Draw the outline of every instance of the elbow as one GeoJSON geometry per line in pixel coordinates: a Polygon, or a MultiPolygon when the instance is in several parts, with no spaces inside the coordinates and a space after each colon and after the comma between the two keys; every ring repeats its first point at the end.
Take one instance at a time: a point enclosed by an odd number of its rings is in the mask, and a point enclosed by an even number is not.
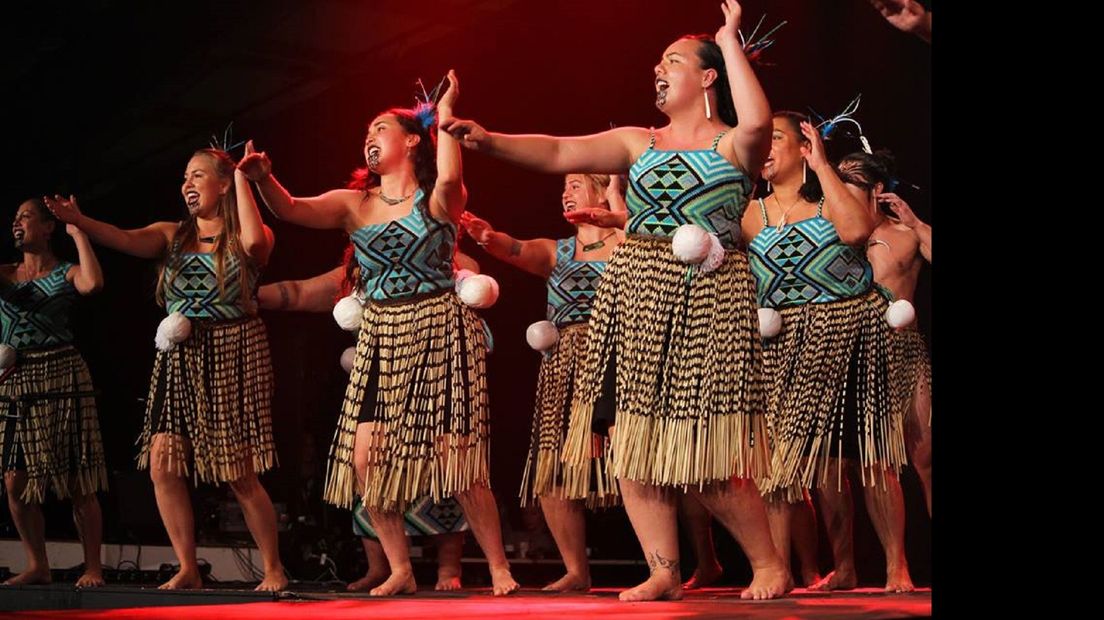
{"type": "Polygon", "coordinates": [[[102,276],[92,280],[91,282],[78,284],[76,286],[78,293],[82,295],[91,295],[100,292],[104,286],[104,281],[102,276]]]}
{"type": "Polygon", "coordinates": [[[463,184],[462,173],[458,171],[444,173],[439,175],[436,181],[436,187],[445,193],[452,194],[463,191],[463,184]]]}

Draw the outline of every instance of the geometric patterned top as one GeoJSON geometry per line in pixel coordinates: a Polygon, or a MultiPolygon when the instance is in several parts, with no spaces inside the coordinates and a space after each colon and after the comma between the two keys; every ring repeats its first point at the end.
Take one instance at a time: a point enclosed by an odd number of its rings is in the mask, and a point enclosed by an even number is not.
{"type": "Polygon", "coordinates": [[[61,262],[45,276],[29,281],[13,283],[9,282],[0,283],[0,342],[7,344],[18,350],[28,348],[48,347],[72,343],[73,337],[68,325],[71,308],[78,294],[73,284],[66,280],[66,275],[74,263],[61,262]]]}
{"type": "MultiPolygon", "coordinates": [[[[226,252],[223,291],[220,295],[214,253],[183,253],[178,256],[180,268],[174,272],[174,279],[165,285],[164,297],[168,314],[177,311],[189,318],[227,320],[255,315],[255,305],[252,300],[258,278],[257,269],[247,267],[246,282],[249,296],[248,300],[243,299],[240,275],[240,261],[230,252],[226,252]]],[[[247,261],[247,265],[252,265],[252,261],[247,261]]]]}
{"type": "Polygon", "coordinates": [[[350,237],[356,249],[356,257],[361,269],[361,279],[366,298],[377,301],[401,300],[413,296],[454,288],[453,257],[456,240],[456,226],[450,222],[440,222],[429,213],[428,201],[420,187],[414,194],[414,205],[408,215],[388,222],[367,225],[353,232],[350,237]]]}
{"type": "Polygon", "coordinates": [[[600,279],[607,265],[607,261],[583,261],[574,259],[576,238],[557,239],[556,246],[556,262],[547,282],[547,319],[559,327],[575,323],[585,322],[589,320],[593,299],[596,293],[600,279]]]}
{"type": "Polygon", "coordinates": [[[672,151],[655,149],[655,135],[653,129],[649,147],[631,167],[626,201],[629,213],[626,232],[671,238],[680,225],[692,223],[716,234],[724,247],[730,251],[740,246],[741,220],[752,190],[752,180],[715,150],[724,132],[715,138],[711,149],[672,151]]]}
{"type": "Polygon", "coordinates": [[[833,224],[822,216],[823,197],[818,205],[816,216],[784,226],[781,232],[774,226],[768,224],[765,204],[761,197],[759,201],[764,227],[749,244],[749,262],[756,281],[759,306],[776,308],[814,303],[825,303],[862,296],[873,287],[873,272],[864,252],[842,243],[833,224]]]}

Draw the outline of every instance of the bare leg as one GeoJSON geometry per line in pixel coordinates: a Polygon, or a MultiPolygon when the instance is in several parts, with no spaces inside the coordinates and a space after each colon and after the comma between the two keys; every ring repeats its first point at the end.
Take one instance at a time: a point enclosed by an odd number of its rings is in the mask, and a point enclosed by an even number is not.
{"type": "Polygon", "coordinates": [[[898,478],[889,471],[885,471],[883,480],[879,479],[876,486],[863,488],[864,498],[872,523],[885,551],[887,571],[887,580],[885,588],[886,592],[909,592],[915,589],[909,574],[904,545],[905,525],[905,511],[903,495],[898,478]]]}
{"type": "Polygon", "coordinates": [[[693,494],[685,493],[679,497],[679,514],[682,524],[691,540],[696,555],[696,567],[692,576],[681,586],[686,590],[708,587],[714,584],[723,574],[723,568],[717,559],[712,534],[712,516],[693,494]]]}
{"type": "Polygon", "coordinates": [[[28,479],[25,471],[6,471],[4,478],[9,507],[28,560],[27,569],[5,581],[3,585],[47,584],[52,582],[45,544],[44,519],[40,504],[22,501],[21,497],[26,487],[28,479]]]}
{"type": "Polygon", "coordinates": [[[626,479],[619,479],[618,482],[625,508],[649,565],[650,577],[644,582],[635,587],[620,593],[619,600],[626,601],[677,600],[682,598],[682,593],[677,532],[677,503],[676,492],[666,488],[643,484],[626,479]]]}
{"type": "Polygon", "coordinates": [[[160,589],[195,589],[203,586],[196,558],[194,518],[187,483],[182,475],[176,471],[176,462],[170,468],[168,458],[172,444],[174,459],[189,459],[187,442],[179,436],[160,433],[153,436],[150,451],[150,474],[153,482],[156,500],[159,512],[180,565],[179,572],[167,582],[161,585],[160,589]]]}
{"type": "Polygon", "coordinates": [[[252,536],[261,554],[264,566],[264,578],[255,589],[259,591],[279,591],[286,588],[288,581],[279,555],[276,517],[273,505],[269,496],[249,466],[248,473],[237,480],[229,483],[242,509],[244,518],[252,536]]]}
{"type": "Polygon", "coordinates": [[[85,564],[84,574],[75,582],[77,587],[93,587],[105,585],[100,556],[102,536],[102,516],[97,496],[93,493],[77,496],[76,485],[72,484],[74,491],[72,503],[74,521],[83,547],[85,564]]]}
{"type": "Polygon", "coordinates": [[[701,492],[693,491],[704,505],[729,531],[741,546],[753,569],[753,580],[741,594],[742,599],[768,599],[781,597],[792,589],[793,583],[787,563],[783,562],[772,541],[764,502],[754,480],[734,478],[728,481],[711,485],[701,492]]]}
{"type": "Polygon", "coordinates": [[[773,494],[764,500],[772,542],[787,567],[791,566],[791,552],[792,524],[794,513],[794,504],[785,501],[780,494],[773,494]]]}
{"type": "Polygon", "coordinates": [[[484,484],[476,483],[471,488],[455,495],[463,510],[473,533],[487,560],[491,574],[494,596],[508,595],[520,587],[511,575],[509,564],[506,558],[501,537],[501,528],[499,516],[494,496],[484,484]]]}
{"type": "Polygon", "coordinates": [[[800,572],[806,588],[820,582],[820,577],[818,565],[818,537],[815,512],[810,494],[806,490],[803,499],[794,506],[791,516],[791,542],[798,556],[800,572]]]}
{"type": "Polygon", "coordinates": [[[461,560],[464,538],[464,532],[452,532],[454,533],[441,534],[434,537],[437,546],[438,578],[435,588],[438,591],[452,591],[461,589],[461,560]]]}
{"type": "Polygon", "coordinates": [[[543,590],[560,592],[575,591],[588,591],[590,587],[589,563],[586,555],[585,524],[585,505],[583,500],[564,500],[560,494],[561,490],[557,488],[540,497],[540,505],[551,533],[555,541],[565,565],[566,573],[562,578],[544,587],[543,590]]]}
{"type": "MultiPolygon", "coordinates": [[[[369,509],[368,513],[372,526],[376,533],[390,569],[390,576],[381,584],[369,590],[372,596],[383,596],[415,593],[417,588],[409,556],[409,544],[405,532],[402,513],[397,511],[382,511],[369,509]]],[[[359,489],[364,489],[372,455],[376,453],[373,442],[380,440],[382,432],[381,426],[374,422],[358,423],[354,446],[354,469],[357,476],[359,489]]]]}
{"type": "Polygon", "coordinates": [[[839,459],[829,459],[827,482],[817,490],[820,505],[833,555],[834,570],[808,589],[813,590],[850,590],[857,586],[857,575],[854,562],[853,533],[854,512],[849,481],[845,471],[841,474],[839,459]]]}
{"type": "Polygon", "coordinates": [[[931,517],[932,459],[931,428],[930,424],[931,408],[931,389],[925,377],[921,375],[918,381],[909,415],[906,421],[906,434],[908,441],[911,461],[920,479],[924,491],[929,517],[931,517]]]}
{"type": "Polygon", "coordinates": [[[368,569],[364,577],[347,585],[347,591],[362,591],[369,590],[383,583],[389,573],[387,566],[387,559],[380,543],[376,540],[369,537],[360,537],[368,563],[368,569]]]}
{"type": "Polygon", "coordinates": [[[384,583],[370,591],[371,596],[384,596],[416,593],[417,588],[409,556],[409,544],[403,524],[403,514],[398,511],[381,511],[370,509],[368,511],[372,526],[378,536],[389,565],[391,574],[384,583]]]}

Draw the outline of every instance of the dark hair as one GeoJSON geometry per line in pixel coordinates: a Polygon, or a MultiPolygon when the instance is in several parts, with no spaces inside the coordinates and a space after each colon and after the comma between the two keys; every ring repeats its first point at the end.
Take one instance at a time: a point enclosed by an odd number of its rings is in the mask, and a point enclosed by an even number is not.
{"type": "Polygon", "coordinates": [[[344,274],[339,290],[338,299],[360,291],[361,286],[360,275],[360,267],[355,255],[355,247],[350,239],[345,249],[343,255],[344,274]]]}
{"type": "Polygon", "coordinates": [[[717,77],[712,85],[715,92],[719,118],[726,124],[733,127],[737,125],[738,120],[733,100],[725,63],[722,51],[711,35],[705,34],[686,35],[681,38],[700,42],[697,51],[702,70],[713,69],[717,72],[717,77]]]}
{"type": "Polygon", "coordinates": [[[895,158],[889,150],[881,149],[872,155],[862,151],[852,153],[842,158],[837,167],[841,180],[870,191],[876,183],[881,183],[888,191],[896,174],[896,163],[895,158]]]}
{"type": "MultiPolygon", "coordinates": [[[[427,127],[423,126],[419,110],[404,108],[392,108],[376,116],[387,114],[394,115],[400,125],[407,134],[418,135],[421,139],[414,149],[414,162],[415,174],[419,186],[427,197],[431,194],[436,183],[437,175],[436,146],[436,110],[433,111],[433,122],[427,127]]],[[[364,167],[354,171],[346,188],[365,191],[379,185],[380,180],[379,175],[364,167]]]]}
{"type": "MultiPolygon", "coordinates": [[[[240,265],[239,273],[241,294],[243,301],[248,300],[252,293],[247,286],[247,270],[244,264],[246,257],[240,241],[240,231],[234,178],[235,162],[227,152],[216,148],[203,148],[194,152],[192,157],[203,156],[210,158],[214,164],[219,180],[229,179],[231,183],[229,190],[220,199],[218,207],[219,214],[223,219],[223,232],[215,242],[214,257],[215,268],[220,294],[225,294],[224,279],[226,258],[228,253],[236,257],[240,265]]],[[[194,246],[199,235],[195,214],[190,214],[188,218],[180,222],[166,256],[160,273],[156,290],[156,299],[159,304],[164,304],[164,291],[166,282],[171,282],[182,267],[182,255],[194,246]]]]}
{"type": "MultiPolygon", "coordinates": [[[[806,175],[806,180],[799,189],[799,194],[801,198],[809,202],[818,202],[823,196],[823,190],[816,174],[811,173],[806,175]]],[[[799,112],[784,110],[775,112],[772,116],[774,118],[784,118],[791,126],[801,143],[808,145],[808,141],[801,132],[800,122],[811,122],[808,116],[799,112]]]]}

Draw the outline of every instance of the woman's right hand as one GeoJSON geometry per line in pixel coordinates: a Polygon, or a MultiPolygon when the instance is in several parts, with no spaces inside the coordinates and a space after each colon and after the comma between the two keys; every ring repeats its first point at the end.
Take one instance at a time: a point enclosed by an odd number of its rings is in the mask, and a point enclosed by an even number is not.
{"type": "Polygon", "coordinates": [[[489,134],[484,128],[474,121],[451,117],[442,121],[441,128],[457,140],[466,148],[478,151],[489,147],[490,138],[489,134]]]}
{"type": "Polygon", "coordinates": [[[265,152],[256,152],[252,140],[248,140],[245,146],[245,155],[241,161],[237,164],[237,168],[252,182],[258,182],[271,175],[272,165],[270,160],[265,152]]]}
{"type": "Polygon", "coordinates": [[[460,223],[477,244],[482,246],[489,242],[494,231],[491,225],[486,221],[474,215],[469,211],[465,211],[461,216],[460,223]]]}

